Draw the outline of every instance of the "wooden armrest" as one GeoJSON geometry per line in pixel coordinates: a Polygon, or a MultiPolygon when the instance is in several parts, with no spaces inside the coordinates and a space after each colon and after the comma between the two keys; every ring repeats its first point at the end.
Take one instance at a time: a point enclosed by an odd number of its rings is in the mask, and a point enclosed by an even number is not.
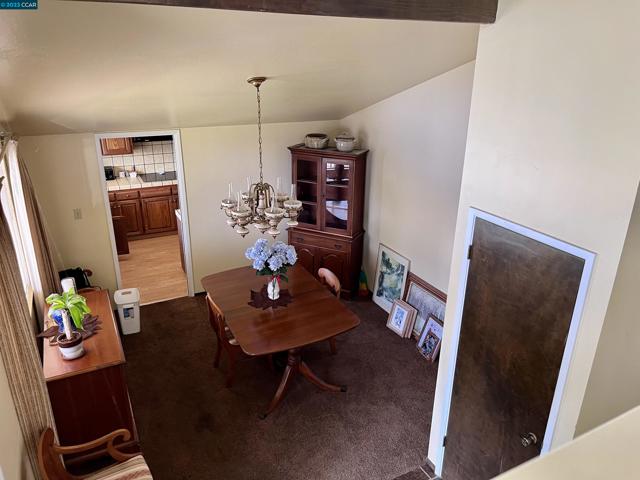
{"type": "Polygon", "coordinates": [[[123,462],[140,454],[133,454],[129,454],[121,452],[113,445],[114,440],[121,437],[126,441],[132,436],[127,429],[119,429],[101,438],[81,445],[73,446],[60,446],[55,443],[55,434],[51,428],[47,428],[42,433],[38,445],[38,464],[41,476],[45,480],[77,480],[80,478],[69,474],[66,470],[60,455],[81,452],[98,447],[106,443],[108,453],[112,458],[118,462],[123,462]]]}
{"type": "Polygon", "coordinates": [[[122,441],[128,441],[131,437],[130,432],[126,429],[119,429],[100,438],[80,445],[70,446],[62,446],[53,444],[51,448],[54,453],[59,454],[70,454],[79,453],[99,447],[106,443],[107,445],[107,451],[112,458],[119,462],[123,462],[140,454],[138,453],[130,454],[119,451],[113,442],[119,437],[122,437],[122,441]]]}

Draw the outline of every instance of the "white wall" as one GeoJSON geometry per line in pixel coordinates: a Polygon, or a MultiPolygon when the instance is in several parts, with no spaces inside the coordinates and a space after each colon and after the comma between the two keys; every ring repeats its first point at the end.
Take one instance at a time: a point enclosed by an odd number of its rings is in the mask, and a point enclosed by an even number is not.
{"type": "Polygon", "coordinates": [[[34,136],[20,137],[19,142],[19,153],[24,160],[32,178],[36,195],[44,213],[45,220],[60,256],[58,268],[82,267],[91,269],[95,274],[90,278],[92,284],[108,288],[113,292],[116,288],[116,280],[109,234],[109,228],[102,190],[94,134],[78,134],[34,136]],[[73,208],[82,208],[82,219],[74,220],[73,208]]]}
{"type": "Polygon", "coordinates": [[[0,479],[9,480],[24,480],[33,478],[33,473],[24,448],[24,440],[20,429],[3,362],[0,359],[0,479]]]}
{"type": "Polygon", "coordinates": [[[340,121],[341,127],[353,133],[370,152],[367,161],[367,185],[366,189],[364,265],[371,286],[374,279],[378,244],[383,243],[411,260],[410,270],[443,291],[447,289],[465,147],[473,78],[474,62],[470,62],[346,117],[340,121]]]}
{"type": "Polygon", "coordinates": [[[637,196],[615,281],[587,388],[577,429],[578,433],[584,432],[640,404],[640,382],[638,381],[640,369],[640,358],[637,354],[640,350],[640,303],[638,287],[640,286],[640,191],[637,196]]]}
{"type": "MultiPolygon", "coordinates": [[[[94,134],[77,134],[33,136],[20,137],[19,150],[27,165],[48,226],[64,267],[82,266],[94,270],[93,283],[115,291],[116,280],[111,247],[109,240],[109,227],[104,204],[94,134]],[[83,219],[74,221],[73,208],[82,208],[83,219]]],[[[246,264],[243,250],[258,237],[254,231],[244,239],[226,227],[224,214],[219,209],[220,200],[226,196],[228,181],[244,186],[246,175],[258,176],[257,128],[255,125],[190,128],[181,130],[187,201],[189,209],[195,292],[201,291],[200,278],[206,274],[246,264]]],[[[305,134],[316,130],[334,134],[338,125],[335,121],[263,124],[264,169],[268,182],[274,182],[277,174],[287,183],[291,177],[291,160],[286,146],[302,142],[305,134]]]]}
{"type": "Polygon", "coordinates": [[[599,480],[605,478],[623,480],[637,478],[637,473],[640,469],[640,457],[637,452],[638,431],[640,431],[640,408],[637,408],[591,431],[549,454],[532,460],[495,478],[501,480],[566,480],[570,479],[591,480],[599,480]]]}
{"type": "MultiPolygon", "coordinates": [[[[269,182],[274,182],[277,174],[287,183],[291,177],[290,156],[286,146],[301,142],[307,132],[318,131],[332,134],[348,128],[369,149],[365,219],[365,265],[369,280],[373,281],[378,244],[382,242],[413,260],[410,270],[446,292],[459,193],[474,66],[470,62],[338,121],[267,124],[263,126],[264,171],[269,182]]],[[[94,283],[114,290],[116,285],[93,134],[71,134],[21,137],[19,147],[30,171],[49,226],[65,267],[81,265],[95,270],[94,283]],[[73,208],[83,208],[83,220],[73,220],[73,208]]],[[[246,175],[258,176],[256,125],[186,128],[180,129],[189,213],[195,291],[201,291],[200,279],[203,275],[246,264],[243,252],[258,236],[253,232],[243,239],[224,225],[225,216],[219,209],[219,201],[226,196],[228,181],[244,188],[246,175]]]]}
{"type": "Polygon", "coordinates": [[[443,408],[454,355],[451,345],[454,328],[454,310],[457,302],[468,209],[473,206],[595,252],[597,257],[565,389],[553,445],[557,446],[573,437],[585,390],[621,253],[640,176],[638,145],[640,64],[637,60],[637,46],[640,42],[640,3],[635,0],[618,1],[615,9],[607,2],[589,0],[557,2],[550,0],[501,0],[496,24],[481,27],[475,71],[470,119],[450,278],[444,336],[440,359],[428,457],[437,464],[441,452],[443,408]]]}
{"type": "MultiPolygon", "coordinates": [[[[190,225],[195,291],[202,291],[200,280],[204,275],[248,264],[243,252],[260,236],[251,226],[251,232],[244,239],[225,224],[226,217],[219,207],[221,199],[226,198],[229,180],[233,183],[235,189],[246,190],[246,176],[251,175],[256,181],[258,174],[257,129],[255,125],[188,128],[181,130],[181,134],[190,225]]],[[[263,154],[265,181],[275,185],[276,177],[280,175],[285,183],[291,180],[291,162],[290,153],[286,147],[303,141],[305,134],[316,131],[334,134],[338,123],[332,121],[270,124],[263,125],[263,154]]],[[[286,227],[283,221],[281,239],[286,241],[286,227]]]]}

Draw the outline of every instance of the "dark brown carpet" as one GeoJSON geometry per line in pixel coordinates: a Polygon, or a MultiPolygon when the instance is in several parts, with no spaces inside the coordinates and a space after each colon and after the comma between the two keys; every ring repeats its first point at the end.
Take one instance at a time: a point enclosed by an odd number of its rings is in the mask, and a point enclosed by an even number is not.
{"type": "Polygon", "coordinates": [[[363,321],[358,328],[338,338],[338,355],[331,356],[327,342],[308,347],[302,356],[314,371],[329,382],[348,385],[348,392],[336,394],[320,391],[300,376],[277,411],[264,420],[259,420],[258,415],[270,400],[279,381],[279,375],[270,371],[265,359],[249,358],[239,364],[235,385],[229,390],[224,385],[227,362],[223,360],[220,371],[213,368],[215,337],[207,321],[204,296],[197,296],[142,307],[142,333],[124,337],[128,380],[134,412],[144,454],[156,480],[207,479],[313,480],[392,479],[414,470],[425,461],[437,366],[427,364],[415,349],[413,340],[402,339],[386,328],[386,313],[370,302],[346,302],[363,321]]]}

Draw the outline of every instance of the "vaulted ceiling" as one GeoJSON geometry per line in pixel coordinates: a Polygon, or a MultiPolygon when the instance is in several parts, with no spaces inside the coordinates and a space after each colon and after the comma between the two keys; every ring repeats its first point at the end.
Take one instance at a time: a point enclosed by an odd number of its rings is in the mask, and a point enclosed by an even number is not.
{"type": "Polygon", "coordinates": [[[252,75],[266,75],[270,80],[262,86],[264,122],[323,120],[340,118],[474,59],[479,26],[470,24],[322,17],[146,5],[110,4],[41,0],[37,11],[3,11],[0,17],[0,119],[17,134],[32,134],[139,130],[181,127],[255,123],[255,90],[244,81],[252,75]]]}

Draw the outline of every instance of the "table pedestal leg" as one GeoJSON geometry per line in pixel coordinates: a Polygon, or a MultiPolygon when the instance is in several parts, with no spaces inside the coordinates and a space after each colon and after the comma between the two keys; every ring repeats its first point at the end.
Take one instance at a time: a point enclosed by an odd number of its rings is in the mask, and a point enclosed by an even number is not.
{"type": "Polygon", "coordinates": [[[326,391],[339,392],[346,392],[347,389],[346,386],[338,386],[328,383],[316,376],[312,370],[308,366],[304,361],[301,361],[298,367],[300,373],[312,383],[321,389],[326,391]]]}
{"type": "Polygon", "coordinates": [[[282,379],[274,396],[264,413],[259,415],[262,420],[268,415],[275,410],[285,396],[286,392],[294,377],[299,373],[315,385],[323,390],[335,392],[346,392],[347,388],[344,386],[338,386],[327,383],[315,375],[305,362],[301,361],[301,348],[290,349],[288,353],[287,364],[282,379]]]}

